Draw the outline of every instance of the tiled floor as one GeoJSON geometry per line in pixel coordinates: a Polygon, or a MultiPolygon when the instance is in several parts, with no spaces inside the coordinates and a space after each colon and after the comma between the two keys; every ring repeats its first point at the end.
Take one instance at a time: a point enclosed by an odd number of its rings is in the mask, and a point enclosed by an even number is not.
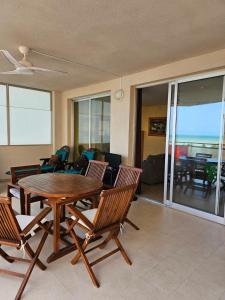
{"type": "MultiPolygon", "coordinates": [[[[142,230],[136,231],[127,224],[120,238],[132,261],[132,266],[127,265],[119,253],[93,267],[102,287],[98,289],[93,286],[82,263],[72,266],[70,263],[73,253],[53,263],[49,264],[47,270],[43,272],[36,268],[33,273],[25,291],[23,299],[41,299],[45,300],[52,299],[56,300],[78,299],[87,300],[91,299],[106,300],[114,299],[119,300],[132,299],[173,300],[221,300],[225,298],[225,227],[184,213],[150,203],[140,199],[139,201],[134,202],[129,216],[142,230]]],[[[13,298],[21,280],[2,275],[0,275],[0,299],[8,300],[13,298]]],[[[51,249],[51,237],[49,237],[41,257],[44,262],[51,249]]],[[[24,269],[24,265],[17,263],[7,266],[11,269],[19,270],[24,269]]],[[[0,267],[7,264],[0,259],[0,267]]],[[[33,240],[40,237],[40,232],[33,240]]],[[[33,213],[38,206],[33,207],[33,213]]],[[[92,257],[96,257],[93,252],[92,257]]]]}
{"type": "MultiPolygon", "coordinates": [[[[173,192],[173,202],[189,207],[203,211],[211,213],[215,213],[215,207],[216,189],[214,185],[212,190],[207,196],[205,190],[192,189],[190,188],[185,192],[186,184],[184,183],[182,189],[179,184],[175,186],[173,192]]],[[[151,199],[163,203],[163,193],[164,185],[162,184],[147,185],[142,183],[141,190],[141,194],[144,198],[151,199]]],[[[220,191],[219,212],[219,216],[223,217],[224,213],[225,191],[222,187],[220,191]]],[[[220,186],[223,187],[223,185],[220,186]]]]}

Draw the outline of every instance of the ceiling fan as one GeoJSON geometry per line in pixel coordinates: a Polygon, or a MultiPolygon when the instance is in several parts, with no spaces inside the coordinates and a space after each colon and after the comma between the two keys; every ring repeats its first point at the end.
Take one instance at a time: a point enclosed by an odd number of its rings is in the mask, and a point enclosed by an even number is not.
{"type": "Polygon", "coordinates": [[[14,65],[15,69],[11,71],[1,72],[0,73],[0,74],[17,75],[32,75],[37,72],[49,72],[63,74],[67,74],[67,72],[38,67],[32,65],[32,64],[27,58],[28,55],[30,50],[28,47],[24,46],[19,46],[18,49],[23,56],[22,60],[18,61],[6,50],[0,50],[0,51],[5,58],[12,64],[14,65]]]}

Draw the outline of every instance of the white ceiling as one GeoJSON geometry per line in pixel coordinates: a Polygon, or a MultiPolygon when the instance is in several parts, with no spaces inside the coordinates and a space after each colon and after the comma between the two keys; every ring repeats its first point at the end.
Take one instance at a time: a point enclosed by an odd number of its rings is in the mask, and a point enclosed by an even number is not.
{"type": "MultiPolygon", "coordinates": [[[[22,44],[41,51],[108,71],[107,73],[81,66],[75,63],[71,64],[60,62],[35,54],[31,54],[30,59],[37,66],[59,69],[67,71],[68,75],[45,74],[32,76],[0,75],[0,82],[6,82],[53,90],[64,90],[116,78],[111,73],[124,75],[181,59],[225,48],[225,0],[173,0],[169,1],[161,0],[77,0],[1,0],[0,15],[0,49],[8,49],[17,59],[21,58],[16,48],[22,44]]],[[[10,64],[0,57],[0,72],[12,69],[10,64]]]]}

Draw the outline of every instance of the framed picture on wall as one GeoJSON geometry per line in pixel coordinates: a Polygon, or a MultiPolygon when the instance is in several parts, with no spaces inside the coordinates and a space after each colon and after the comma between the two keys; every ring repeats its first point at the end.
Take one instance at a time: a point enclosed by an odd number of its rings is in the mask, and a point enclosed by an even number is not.
{"type": "Polygon", "coordinates": [[[151,136],[165,136],[166,134],[166,126],[167,118],[165,117],[158,117],[154,118],[149,118],[148,131],[148,135],[151,136]]]}

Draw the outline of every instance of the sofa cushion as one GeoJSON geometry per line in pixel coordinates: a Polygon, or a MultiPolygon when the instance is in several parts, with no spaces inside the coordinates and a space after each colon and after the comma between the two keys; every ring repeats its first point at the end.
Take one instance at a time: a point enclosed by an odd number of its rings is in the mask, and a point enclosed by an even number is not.
{"type": "MultiPolygon", "coordinates": [[[[95,215],[96,215],[97,209],[98,208],[93,208],[95,209],[91,209],[83,211],[82,214],[92,223],[93,223],[95,215]]],[[[80,219],[79,219],[78,223],[87,228],[88,229],[89,229],[85,223],[80,219]]],[[[71,219],[76,220],[76,217],[74,216],[72,216],[71,219]]]]}
{"type": "Polygon", "coordinates": [[[142,166],[143,172],[141,176],[141,182],[147,184],[154,184],[163,183],[164,181],[164,170],[165,160],[165,156],[164,154],[160,154],[158,155],[149,155],[146,160],[145,159],[142,163],[142,166]]]}

